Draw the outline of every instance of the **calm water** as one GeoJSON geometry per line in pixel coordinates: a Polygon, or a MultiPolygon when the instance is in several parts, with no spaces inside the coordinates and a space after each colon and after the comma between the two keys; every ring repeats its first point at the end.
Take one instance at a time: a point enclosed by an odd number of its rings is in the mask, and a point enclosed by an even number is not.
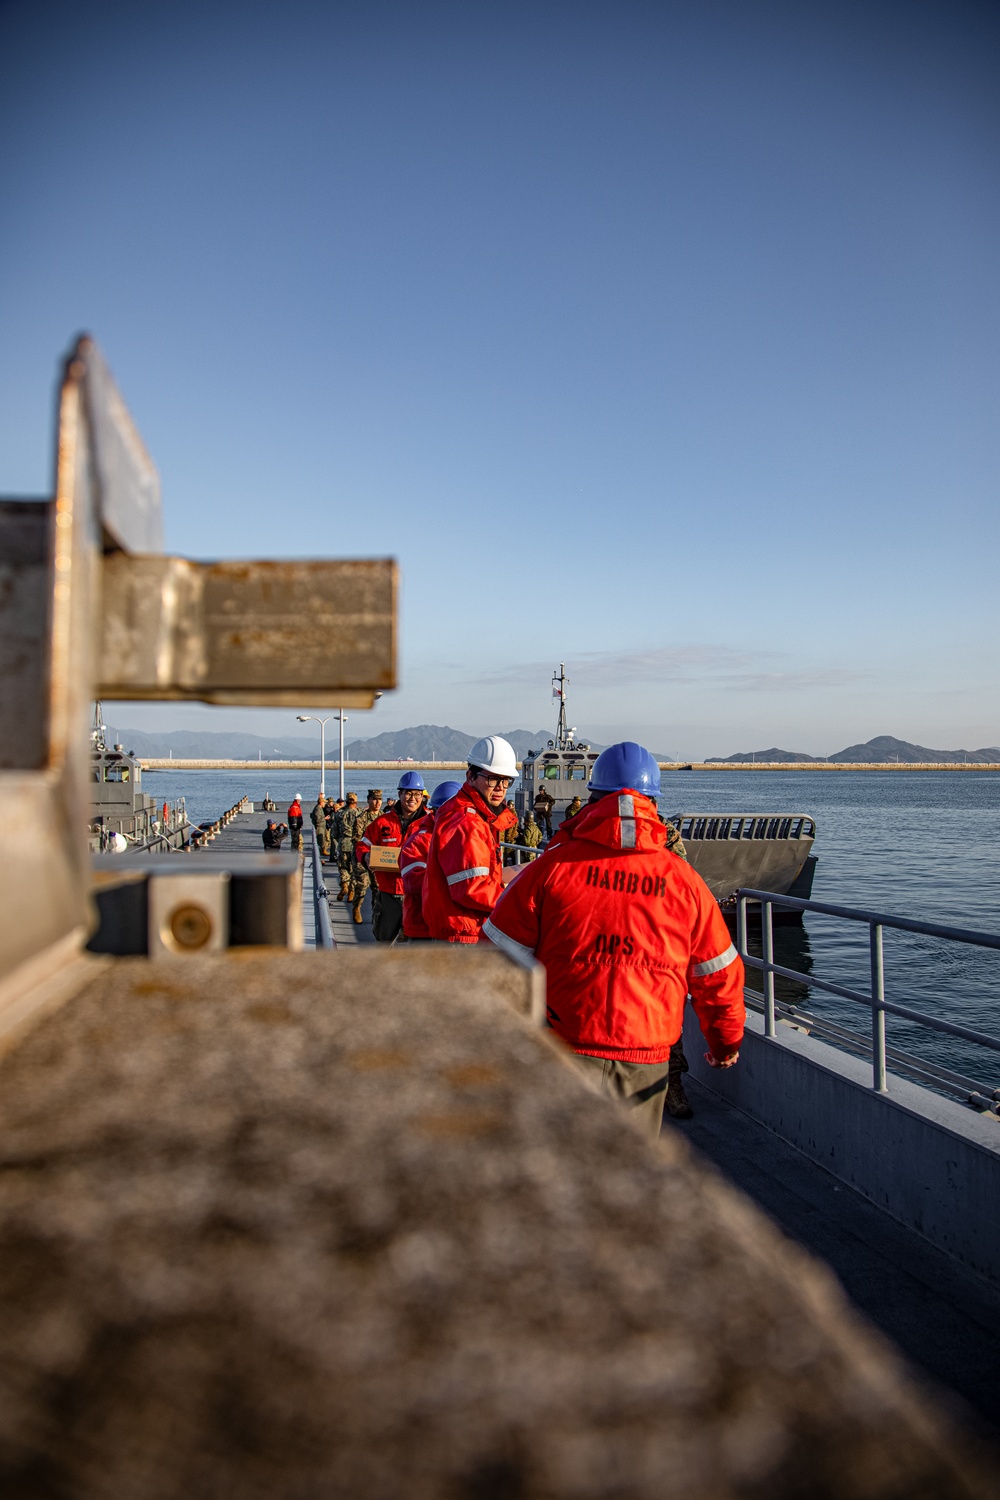
{"type": "MultiPolygon", "coordinates": [[[[815,899],[1000,934],[1000,772],[741,772],[671,773],[665,777],[661,806],[665,812],[803,812],[817,821],[815,899]]],[[[1000,953],[886,930],[886,996],[890,999],[1000,1037],[1000,953]]],[[[146,772],[143,787],[160,801],[184,794],[194,822],[214,817],[245,794],[259,802],[267,790],[283,808],[297,790],[313,802],[319,785],[316,772],[146,772]]],[[[787,966],[867,991],[869,983],[867,928],[808,914],[802,928],[776,928],[776,958],[787,966]]],[[[1000,1055],[889,1017],[889,1042],[939,1061],[992,1086],[1000,1085],[1000,1055]]],[[[805,987],[781,984],[778,994],[863,1031],[869,1027],[868,1011],[805,987]]],[[[363,797],[369,785],[381,784],[388,793],[398,773],[347,770],[344,785],[363,797]]],[[[429,787],[458,773],[423,774],[429,787]]],[[[327,772],[327,789],[337,795],[337,773],[327,772]]]]}

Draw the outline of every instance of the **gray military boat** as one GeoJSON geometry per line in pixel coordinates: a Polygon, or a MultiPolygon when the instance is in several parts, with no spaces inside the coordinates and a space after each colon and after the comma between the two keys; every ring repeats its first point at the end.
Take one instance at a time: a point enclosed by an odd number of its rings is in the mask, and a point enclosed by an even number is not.
{"type": "Polygon", "coordinates": [[[143,790],[141,761],[121,744],[108,745],[99,701],[95,706],[94,724],[91,732],[90,845],[94,852],[123,852],[127,848],[158,852],[183,848],[188,841],[190,830],[183,797],[158,805],[155,799],[143,790]]]}
{"type": "MultiPolygon", "coordinates": [[[[807,900],[811,894],[816,858],[811,852],[816,835],[815,818],[802,812],[720,812],[674,813],[667,818],[681,833],[691,865],[698,871],[726,913],[735,916],[737,890],[750,887],[807,900]]],[[[553,695],[560,705],[555,735],[543,748],[529,753],[523,760],[520,784],[514,795],[515,809],[522,820],[543,788],[553,798],[552,824],[561,823],[574,796],[586,800],[589,775],[599,753],[587,742],[577,738],[577,728],[568,726],[565,663],[553,675],[553,695]]]]}

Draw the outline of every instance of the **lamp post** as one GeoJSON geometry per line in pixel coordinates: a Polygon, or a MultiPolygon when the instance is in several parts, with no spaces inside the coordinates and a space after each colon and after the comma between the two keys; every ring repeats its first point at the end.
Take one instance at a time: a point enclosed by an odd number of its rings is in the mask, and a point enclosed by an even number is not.
{"type": "MultiPolygon", "coordinates": [[[[297,715],[297,721],[302,722],[314,721],[320,723],[321,729],[321,779],[320,796],[325,798],[325,726],[331,716],[320,718],[316,716],[307,716],[297,715]]],[[[341,768],[341,784],[343,777],[343,773],[341,768]]]]}
{"type": "Polygon", "coordinates": [[[348,716],[344,714],[342,707],[339,712],[333,717],[339,721],[339,798],[342,804],[345,798],[344,779],[344,724],[348,716]]]}
{"type": "MultiPolygon", "coordinates": [[[[343,802],[345,798],[344,775],[344,725],[348,718],[341,707],[338,713],[330,716],[339,722],[339,799],[343,802]]],[[[374,696],[376,700],[381,698],[382,692],[376,692],[374,696]]]]}

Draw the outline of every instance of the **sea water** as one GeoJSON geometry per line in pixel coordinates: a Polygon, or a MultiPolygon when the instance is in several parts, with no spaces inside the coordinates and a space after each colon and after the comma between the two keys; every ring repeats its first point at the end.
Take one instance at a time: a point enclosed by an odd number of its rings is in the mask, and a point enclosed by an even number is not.
{"type": "MultiPolygon", "coordinates": [[[[665,813],[805,813],[815,818],[817,866],[812,895],[816,900],[1000,935],[1000,773],[972,771],[721,771],[665,773],[660,806],[665,813]]],[[[885,929],[886,999],[1000,1037],[1000,953],[885,929]]],[[[283,814],[295,791],[312,807],[320,780],[315,771],[171,771],[143,773],[143,788],[160,802],[184,795],[192,822],[213,819],[245,795],[259,804],[268,791],[283,814]]],[[[775,956],[779,964],[869,993],[868,927],[808,913],[801,926],[775,927],[775,956]]],[[[988,1086],[1000,1086],[1000,1055],[959,1039],[940,1036],[899,1018],[886,1018],[889,1043],[955,1069],[988,1086]]],[[[778,996],[868,1034],[869,1010],[811,988],[778,981],[778,996]]],[[[346,768],[345,787],[363,801],[368,787],[378,785],[390,796],[400,770],[369,771],[346,768]]],[[[421,770],[429,790],[445,779],[461,779],[461,772],[421,770]]],[[[327,768],[327,793],[338,796],[338,771],[327,768]]]]}

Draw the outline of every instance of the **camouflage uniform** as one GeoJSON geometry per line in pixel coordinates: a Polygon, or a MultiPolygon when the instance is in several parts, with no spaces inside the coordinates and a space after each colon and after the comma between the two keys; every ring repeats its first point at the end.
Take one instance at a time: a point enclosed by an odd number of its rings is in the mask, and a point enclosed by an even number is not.
{"type": "Polygon", "coordinates": [[[356,802],[349,802],[335,814],[333,828],[337,843],[339,874],[341,887],[338,899],[352,900],[355,834],[356,826],[360,811],[356,802]]]}
{"type": "Polygon", "coordinates": [[[533,813],[529,811],[526,815],[519,841],[530,848],[536,848],[540,846],[542,839],[542,831],[536,821],[533,813]]]}
{"type": "Polygon", "coordinates": [[[329,849],[324,800],[320,796],[310,813],[311,821],[316,831],[320,854],[323,859],[328,858],[329,849]]]}
{"type": "MultiPolygon", "coordinates": [[[[370,877],[368,869],[356,859],[352,845],[351,898],[356,912],[358,911],[370,884],[370,877]]],[[[382,816],[382,807],[374,811],[367,806],[357,814],[353,839],[354,843],[361,839],[369,826],[382,816]]]]}
{"type": "MultiPolygon", "coordinates": [[[[505,824],[499,831],[499,841],[503,844],[514,844],[518,842],[518,824],[512,801],[506,800],[505,807],[511,811],[512,819],[509,824],[505,824]]],[[[505,865],[513,864],[517,857],[513,851],[503,851],[502,856],[505,865]]]]}
{"type": "Polygon", "coordinates": [[[577,814],[581,809],[582,804],[580,797],[576,795],[567,807],[563,817],[564,822],[577,814]]]}

